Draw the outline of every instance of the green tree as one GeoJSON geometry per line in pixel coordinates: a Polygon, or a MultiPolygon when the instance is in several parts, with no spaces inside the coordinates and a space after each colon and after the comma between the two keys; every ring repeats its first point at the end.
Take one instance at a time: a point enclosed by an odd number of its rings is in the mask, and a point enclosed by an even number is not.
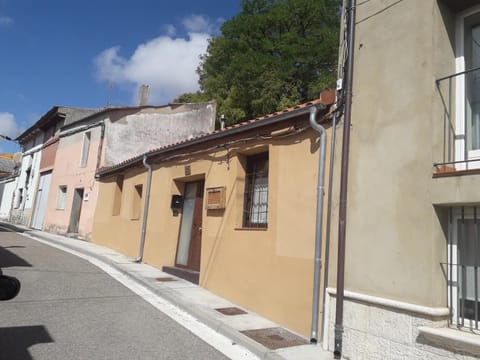
{"type": "Polygon", "coordinates": [[[225,115],[229,124],[274,112],[293,105],[317,98],[321,91],[333,87],[335,82],[338,53],[339,23],[341,0],[242,0],[242,11],[221,26],[221,36],[212,38],[197,70],[199,77],[202,99],[215,99],[217,103],[217,113],[225,115]]]}

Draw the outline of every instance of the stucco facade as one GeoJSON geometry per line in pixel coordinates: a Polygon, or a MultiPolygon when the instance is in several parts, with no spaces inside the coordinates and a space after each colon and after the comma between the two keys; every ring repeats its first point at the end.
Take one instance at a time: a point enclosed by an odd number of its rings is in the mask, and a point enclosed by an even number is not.
{"type": "MultiPolygon", "coordinates": [[[[350,137],[350,153],[346,233],[345,280],[344,357],[350,359],[448,359],[453,358],[470,359],[480,355],[480,347],[471,349],[469,335],[464,335],[465,341],[453,341],[449,328],[463,327],[452,316],[455,306],[449,299],[456,294],[455,280],[448,275],[452,260],[448,253],[456,246],[449,236],[455,233],[451,219],[452,209],[480,204],[480,193],[476,190],[480,183],[480,176],[474,171],[460,174],[470,160],[463,157],[461,129],[455,124],[460,102],[455,110],[455,96],[464,91],[458,77],[452,77],[450,82],[437,80],[458,72],[459,54],[459,29],[463,29],[462,14],[472,10],[468,1],[387,1],[373,0],[357,6],[353,84],[352,123],[350,137]],[[451,173],[439,173],[451,168],[451,173]],[[438,327],[442,330],[432,335],[438,327]]],[[[338,228],[338,211],[333,211],[331,266],[329,284],[330,318],[325,347],[333,350],[333,335],[338,228]]],[[[336,169],[340,168],[342,133],[340,129],[340,140],[337,144],[336,169]]],[[[334,183],[338,208],[339,181],[340,171],[336,171],[334,183]]]]}
{"type": "Polygon", "coordinates": [[[152,149],[176,141],[206,133],[212,130],[215,117],[215,102],[195,104],[180,104],[157,107],[153,106],[107,108],[85,117],[66,123],[61,130],[52,173],[51,186],[52,191],[49,193],[44,224],[44,229],[50,232],[66,234],[88,240],[91,236],[93,217],[97,203],[98,183],[94,175],[99,167],[116,164],[134,156],[140,152],[152,149]]]}
{"type": "MultiPolygon", "coordinates": [[[[151,153],[152,179],[143,261],[160,268],[175,267],[178,261],[179,239],[184,213],[176,215],[171,207],[172,195],[180,195],[187,199],[186,189],[191,183],[201,181],[204,196],[201,206],[201,251],[199,271],[199,285],[291,329],[305,336],[309,336],[312,306],[316,209],[316,196],[319,154],[318,147],[319,135],[308,125],[308,113],[303,115],[254,129],[248,130],[248,124],[226,130],[224,134],[211,134],[212,140],[185,142],[157,156],[151,153]],[[242,214],[245,208],[246,175],[248,159],[259,155],[268,157],[268,224],[254,228],[245,226],[242,214]],[[207,210],[209,189],[224,189],[224,208],[207,210]],[[229,131],[237,132],[229,137],[229,131]]],[[[138,162],[106,173],[101,171],[98,205],[95,214],[92,241],[113,248],[134,258],[138,256],[141,237],[142,216],[131,216],[137,187],[141,185],[145,194],[147,170],[138,162]],[[120,192],[118,184],[120,178],[123,184],[120,192]],[[122,209],[116,212],[120,200],[122,209]]],[[[329,135],[329,121],[325,125],[329,135]]],[[[142,210],[145,199],[145,195],[142,200],[142,210]]]]}

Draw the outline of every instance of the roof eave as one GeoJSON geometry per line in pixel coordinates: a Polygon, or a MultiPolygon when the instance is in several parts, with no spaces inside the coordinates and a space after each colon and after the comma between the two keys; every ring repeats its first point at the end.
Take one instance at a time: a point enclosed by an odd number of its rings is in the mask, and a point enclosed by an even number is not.
{"type": "Polygon", "coordinates": [[[309,106],[304,107],[286,112],[263,119],[258,120],[247,124],[234,127],[221,131],[217,131],[211,134],[207,135],[181,143],[145,153],[134,158],[118,166],[113,166],[102,171],[98,171],[95,176],[97,178],[103,177],[115,173],[142,163],[144,157],[153,157],[168,152],[174,151],[202,143],[218,139],[224,137],[234,135],[238,133],[266,126],[306,114],[310,113],[310,107],[313,106],[323,105],[323,109],[327,109],[329,107],[321,102],[319,103],[313,103],[309,106]]]}

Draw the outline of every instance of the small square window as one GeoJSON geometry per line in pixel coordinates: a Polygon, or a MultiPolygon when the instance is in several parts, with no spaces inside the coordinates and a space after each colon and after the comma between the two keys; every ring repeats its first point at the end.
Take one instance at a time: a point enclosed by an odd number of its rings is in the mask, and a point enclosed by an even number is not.
{"type": "Polygon", "coordinates": [[[66,197],[67,191],[67,186],[65,185],[61,185],[58,189],[57,200],[56,209],[60,210],[64,210],[65,208],[66,197]]]}
{"type": "Polygon", "coordinates": [[[121,175],[116,178],[116,184],[114,196],[113,208],[112,215],[116,216],[120,215],[122,198],[123,186],[124,179],[123,175],[121,175]]]}
{"type": "Polygon", "coordinates": [[[143,185],[139,184],[140,185],[135,185],[133,193],[132,211],[132,215],[131,219],[133,220],[137,220],[140,218],[141,210],[141,203],[142,199],[143,185]]]}

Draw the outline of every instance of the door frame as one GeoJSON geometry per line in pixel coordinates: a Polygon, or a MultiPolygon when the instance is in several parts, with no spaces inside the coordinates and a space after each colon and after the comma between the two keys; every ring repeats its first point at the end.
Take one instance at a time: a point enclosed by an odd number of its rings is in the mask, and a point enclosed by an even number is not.
{"type": "Polygon", "coordinates": [[[84,191],[85,189],[82,187],[78,188],[75,188],[74,190],[70,215],[70,218],[68,228],[68,232],[71,233],[78,233],[79,231],[79,226],[81,215],[83,205],[84,191]],[[74,230],[72,226],[72,221],[74,217],[74,212],[76,197],[77,193],[80,193],[81,190],[81,195],[78,204],[78,215],[76,215],[76,231],[71,231],[74,230]]]}
{"type": "Polygon", "coordinates": [[[183,219],[183,208],[182,211],[182,215],[180,220],[177,238],[177,243],[175,257],[174,262],[174,266],[177,267],[195,271],[200,271],[202,236],[203,214],[203,205],[205,189],[205,182],[204,178],[199,180],[189,181],[184,183],[183,193],[185,198],[186,191],[189,184],[197,183],[196,195],[195,200],[193,214],[193,218],[192,225],[190,231],[190,239],[188,253],[187,265],[177,263],[178,252],[180,243],[180,238],[183,219]],[[198,250],[198,254],[192,254],[192,239],[193,233],[197,228],[200,237],[199,241],[198,250]],[[193,256],[198,256],[198,267],[191,265],[191,261],[193,256]],[[195,214],[200,215],[200,223],[195,223],[195,214]],[[198,200],[201,199],[201,202],[198,200]]]}

